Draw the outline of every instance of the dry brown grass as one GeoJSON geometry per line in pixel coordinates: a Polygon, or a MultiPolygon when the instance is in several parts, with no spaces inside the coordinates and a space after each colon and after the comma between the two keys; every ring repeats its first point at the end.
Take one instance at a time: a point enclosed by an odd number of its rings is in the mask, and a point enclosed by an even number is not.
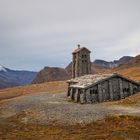
{"type": "Polygon", "coordinates": [[[18,140],[16,139],[25,140],[25,139],[32,140],[97,140],[95,139],[102,140],[123,140],[128,138],[138,140],[140,139],[140,119],[139,117],[125,116],[116,116],[118,115],[111,117],[95,122],[85,125],[79,125],[79,124],[72,126],[52,126],[54,125],[48,126],[42,125],[28,124],[24,124],[19,122],[17,116],[9,119],[6,123],[3,123],[0,128],[0,136],[2,139],[11,140],[18,140]]]}
{"type": "MultiPolygon", "coordinates": [[[[67,85],[66,81],[56,81],[52,82],[49,82],[38,84],[29,85],[25,86],[21,86],[12,88],[0,89],[0,100],[4,98],[10,98],[18,96],[25,94],[40,92],[47,92],[56,93],[65,92],[67,89],[67,85]]],[[[109,73],[116,72],[128,77],[132,79],[133,80],[139,80],[140,82],[140,67],[136,66],[138,67],[134,66],[136,67],[120,68],[111,69],[100,71],[98,72],[101,73],[109,73]]]]}
{"type": "MultiPolygon", "coordinates": [[[[102,140],[117,140],[132,139],[139,140],[140,138],[140,117],[124,116],[115,116],[107,118],[103,120],[91,123],[84,126],[78,125],[78,124],[74,126],[53,126],[53,124],[50,126],[42,125],[28,124],[24,124],[19,121],[18,122],[18,117],[21,117],[17,115],[2,122],[0,126],[0,137],[1,139],[12,140],[18,140],[16,139],[25,140],[25,139],[32,140],[97,140],[95,139],[102,140]]],[[[65,81],[59,81],[55,82],[49,82],[41,84],[31,85],[12,88],[8,88],[6,89],[0,90],[0,98],[9,98],[26,94],[40,92],[45,92],[56,93],[65,92],[67,88],[67,85],[65,81]]],[[[133,67],[131,68],[114,70],[109,72],[117,72],[130,78],[134,80],[140,80],[140,67],[133,67]]],[[[115,102],[115,104],[124,105],[137,106],[137,104],[140,100],[140,93],[127,98],[120,101],[115,102]]]]}
{"type": "Polygon", "coordinates": [[[0,100],[10,98],[15,97],[26,94],[41,92],[55,93],[66,92],[67,88],[67,84],[66,81],[57,81],[53,82],[48,82],[40,84],[36,84],[24,86],[14,87],[12,88],[0,89],[0,100]]]}
{"type": "Polygon", "coordinates": [[[115,71],[125,76],[129,77],[134,80],[139,80],[140,82],[140,67],[132,67],[124,69],[119,69],[115,71]]]}
{"type": "MultiPolygon", "coordinates": [[[[128,77],[133,80],[140,81],[140,68],[139,66],[135,67],[137,66],[133,67],[131,67],[120,69],[118,68],[113,70],[113,72],[115,72],[120,73],[120,74],[128,77]]],[[[126,98],[119,101],[114,102],[113,104],[123,105],[134,106],[140,106],[140,93],[136,94],[132,96],[130,96],[126,98]]]]}
{"type": "Polygon", "coordinates": [[[109,104],[118,105],[122,105],[134,107],[140,107],[140,92],[136,94],[128,97],[124,99],[118,101],[112,102],[109,104]]]}

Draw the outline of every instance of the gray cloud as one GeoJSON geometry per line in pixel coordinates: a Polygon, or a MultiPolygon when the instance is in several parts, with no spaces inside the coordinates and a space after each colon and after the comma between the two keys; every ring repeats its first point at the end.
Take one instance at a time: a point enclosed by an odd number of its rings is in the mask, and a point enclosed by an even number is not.
{"type": "Polygon", "coordinates": [[[110,60],[117,59],[124,55],[135,55],[139,54],[140,50],[140,7],[139,9],[140,1],[138,0],[70,0],[26,0],[0,0],[0,59],[0,63],[6,66],[17,69],[22,69],[39,70],[46,65],[53,66],[66,66],[71,59],[71,53],[78,43],[89,48],[92,52],[91,56],[92,60],[97,59],[103,59],[110,60]]]}

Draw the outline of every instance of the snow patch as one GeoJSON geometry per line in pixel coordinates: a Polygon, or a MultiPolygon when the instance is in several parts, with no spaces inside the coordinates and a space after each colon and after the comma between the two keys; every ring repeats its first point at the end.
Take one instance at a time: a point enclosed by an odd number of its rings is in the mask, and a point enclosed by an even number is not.
{"type": "Polygon", "coordinates": [[[6,72],[7,71],[5,67],[1,65],[0,66],[0,71],[2,71],[6,72]]]}

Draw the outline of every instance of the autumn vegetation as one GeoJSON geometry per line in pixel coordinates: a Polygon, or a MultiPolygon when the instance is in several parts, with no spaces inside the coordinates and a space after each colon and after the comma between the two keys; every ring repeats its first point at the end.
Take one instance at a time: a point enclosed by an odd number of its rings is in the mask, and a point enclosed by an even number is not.
{"type": "Polygon", "coordinates": [[[47,125],[49,126],[43,125],[27,124],[19,122],[18,119],[19,115],[17,115],[7,120],[7,123],[3,123],[0,128],[0,136],[2,139],[11,140],[15,140],[19,139],[24,140],[24,139],[33,140],[39,140],[37,139],[46,140],[89,140],[93,139],[102,140],[117,140],[132,139],[136,140],[140,139],[140,119],[139,117],[125,116],[116,115],[111,117],[108,117],[102,120],[97,121],[86,125],[79,125],[79,124],[71,126],[60,126],[47,125]]]}
{"type": "MultiPolygon", "coordinates": [[[[115,114],[112,116],[104,118],[106,119],[96,121],[89,124],[81,125],[79,124],[71,126],[51,125],[46,125],[28,124],[22,123],[17,119],[21,117],[19,116],[25,114],[18,114],[15,116],[11,117],[6,120],[0,120],[0,137],[1,139],[10,140],[18,140],[16,139],[25,140],[25,139],[32,140],[40,140],[38,139],[45,140],[62,140],[60,139],[67,140],[92,140],[96,139],[101,140],[121,140],[130,139],[139,140],[140,138],[140,117],[123,115],[115,114]]],[[[11,98],[27,94],[42,92],[51,93],[55,93],[66,92],[67,88],[67,84],[66,81],[58,81],[56,82],[48,82],[40,84],[36,84],[18,87],[3,89],[0,90],[0,100],[11,98]]],[[[127,65],[112,69],[106,71],[108,72],[116,72],[128,77],[134,80],[136,80],[140,81],[140,63],[139,58],[138,56],[138,60],[132,62],[127,65]]],[[[132,96],[122,100],[113,102],[114,105],[134,106],[139,107],[140,105],[140,93],[139,93],[132,96]]],[[[104,70],[101,71],[104,72],[104,70]]]]}

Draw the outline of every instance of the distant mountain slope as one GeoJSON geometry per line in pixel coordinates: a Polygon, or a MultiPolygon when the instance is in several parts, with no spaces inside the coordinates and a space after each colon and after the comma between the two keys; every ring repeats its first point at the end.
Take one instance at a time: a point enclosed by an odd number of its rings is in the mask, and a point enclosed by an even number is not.
{"type": "MultiPolygon", "coordinates": [[[[72,62],[70,62],[68,66],[65,69],[61,68],[50,67],[46,67],[39,72],[36,77],[33,81],[32,83],[34,84],[46,82],[51,81],[57,81],[66,80],[70,78],[71,78],[72,74],[72,62]]],[[[92,63],[91,64],[91,73],[93,74],[100,73],[98,74],[103,73],[107,73],[111,71],[111,69],[120,65],[122,65],[127,63],[134,57],[127,56],[125,56],[119,59],[120,60],[115,60],[111,62],[109,62],[102,60],[96,60],[92,63]]]]}
{"type": "Polygon", "coordinates": [[[134,79],[135,80],[139,80],[140,82],[140,55],[139,55],[135,57],[127,63],[119,66],[111,70],[113,72],[117,72],[124,75],[134,79]]]}
{"type": "Polygon", "coordinates": [[[106,67],[98,65],[92,63],[91,68],[91,74],[97,74],[104,73],[108,71],[110,71],[111,68],[106,67]]]}
{"type": "Polygon", "coordinates": [[[93,62],[93,64],[100,66],[107,67],[107,68],[111,68],[118,67],[120,65],[128,63],[129,61],[133,59],[133,57],[128,56],[124,56],[118,60],[115,60],[110,62],[102,60],[100,60],[98,59],[93,62]]]}
{"type": "Polygon", "coordinates": [[[4,88],[16,86],[30,84],[35,77],[37,73],[36,72],[26,71],[18,71],[9,69],[1,65],[0,66],[0,88],[4,88]]]}
{"type": "MultiPolygon", "coordinates": [[[[119,59],[120,60],[115,60],[110,62],[104,61],[106,60],[101,60],[97,59],[93,62],[91,64],[91,73],[94,74],[105,72],[107,72],[111,69],[109,68],[114,68],[127,63],[134,58],[129,56],[125,56],[119,59]]],[[[70,62],[68,66],[65,68],[70,75],[72,75],[72,62],[70,62]]]]}
{"type": "Polygon", "coordinates": [[[70,74],[68,75],[72,76],[72,62],[71,62],[66,66],[65,70],[70,74]]]}
{"type": "MultiPolygon", "coordinates": [[[[102,66],[103,65],[99,66],[101,65],[97,65],[93,63],[91,63],[91,73],[94,74],[101,73],[105,71],[109,71],[107,70],[110,69],[110,68],[102,66]]],[[[65,69],[69,74],[71,77],[72,73],[72,61],[65,69]]]]}
{"type": "Polygon", "coordinates": [[[119,69],[131,67],[136,67],[140,66],[140,55],[138,55],[132,59],[127,63],[123,65],[121,65],[116,69],[119,69]]]}
{"type": "Polygon", "coordinates": [[[70,78],[70,75],[65,69],[56,67],[44,67],[44,69],[43,69],[38,73],[36,77],[33,81],[32,83],[34,84],[39,83],[41,83],[51,81],[57,81],[66,80],[70,78]]]}

